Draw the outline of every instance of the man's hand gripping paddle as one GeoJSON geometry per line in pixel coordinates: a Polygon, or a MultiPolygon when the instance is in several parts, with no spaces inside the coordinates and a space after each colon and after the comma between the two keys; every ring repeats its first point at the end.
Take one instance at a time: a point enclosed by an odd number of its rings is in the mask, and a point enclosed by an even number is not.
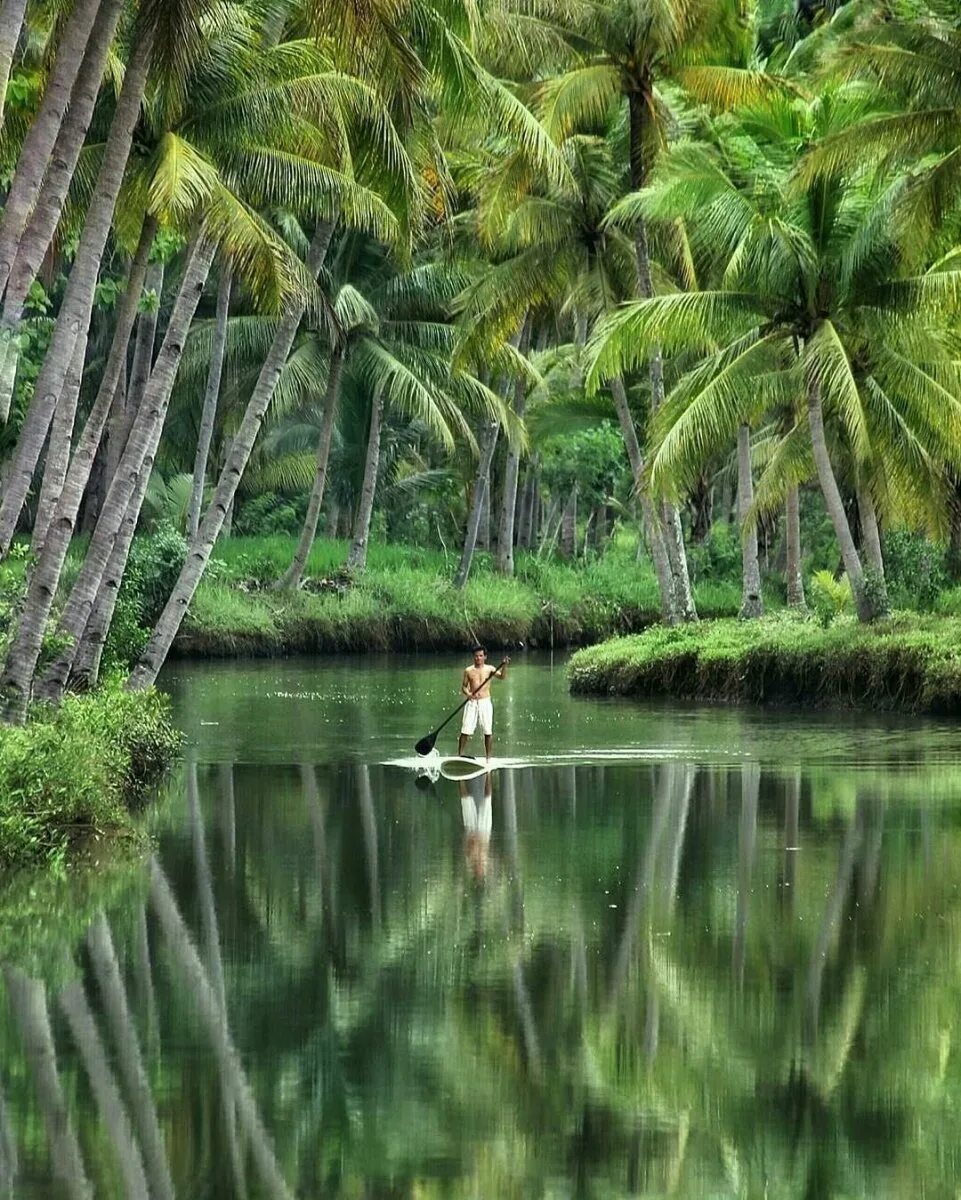
{"type": "Polygon", "coordinates": [[[416,753],[423,756],[430,754],[433,750],[440,732],[449,724],[474,696],[478,692],[510,662],[509,658],[504,658],[491,676],[480,683],[444,721],[431,732],[417,742],[415,746],[416,753]]]}

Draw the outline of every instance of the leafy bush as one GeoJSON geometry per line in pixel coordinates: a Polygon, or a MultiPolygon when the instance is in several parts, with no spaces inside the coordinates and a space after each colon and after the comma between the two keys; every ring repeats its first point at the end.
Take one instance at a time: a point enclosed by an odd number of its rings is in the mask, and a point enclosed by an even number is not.
{"type": "Polygon", "coordinates": [[[129,804],[159,777],[180,744],[180,736],[171,724],[167,699],[156,692],[127,693],[116,683],[89,697],[69,696],[60,709],[37,708],[26,727],[0,729],[0,866],[62,855],[75,838],[96,830],[130,828],[129,804]]]}
{"type": "Polygon", "coordinates": [[[718,521],[712,527],[702,544],[691,544],[688,554],[691,577],[695,580],[708,580],[712,582],[729,581],[740,583],[742,560],[742,553],[738,531],[735,526],[723,521],[718,521]]]}
{"type": "Polygon", "coordinates": [[[298,535],[305,515],[307,497],[288,498],[269,492],[255,497],[244,504],[235,515],[234,528],[237,534],[249,536],[298,535]]]}
{"type": "Polygon", "coordinates": [[[853,596],[850,583],[846,575],[837,580],[830,571],[822,570],[814,572],[810,579],[809,588],[810,603],[815,615],[823,627],[830,625],[837,617],[850,613],[853,609],[853,596]]]}
{"type": "Polygon", "coordinates": [[[187,542],[183,535],[169,523],[162,523],[151,535],[137,538],[134,542],[120,592],[139,605],[140,618],[145,625],[152,626],[161,613],[174,586],[186,559],[187,542]]]}
{"type": "Polygon", "coordinates": [[[910,608],[920,612],[930,612],[936,609],[940,595],[948,583],[944,549],[933,543],[924,535],[907,530],[893,530],[885,534],[883,547],[886,579],[892,604],[897,608],[910,608]]]}

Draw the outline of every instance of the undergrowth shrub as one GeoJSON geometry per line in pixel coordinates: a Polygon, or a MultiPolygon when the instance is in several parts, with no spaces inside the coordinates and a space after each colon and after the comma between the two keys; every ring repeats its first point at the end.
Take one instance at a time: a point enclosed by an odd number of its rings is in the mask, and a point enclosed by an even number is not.
{"type": "Polygon", "coordinates": [[[130,829],[129,807],[160,775],[180,745],[180,736],[171,723],[168,700],[153,690],[128,694],[116,681],[91,696],[68,696],[59,710],[37,707],[25,727],[0,729],[0,866],[60,856],[76,838],[95,830],[130,829]]]}
{"type": "Polygon", "coordinates": [[[838,579],[829,571],[822,570],[813,572],[809,584],[809,597],[811,606],[817,619],[824,628],[830,625],[837,617],[848,614],[853,611],[853,595],[850,583],[846,575],[838,579]]]}

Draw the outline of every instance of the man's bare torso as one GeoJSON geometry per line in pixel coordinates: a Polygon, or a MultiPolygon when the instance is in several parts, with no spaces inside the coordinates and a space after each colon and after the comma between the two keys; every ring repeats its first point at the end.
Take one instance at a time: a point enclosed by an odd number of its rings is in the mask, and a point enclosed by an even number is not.
{"type": "Polygon", "coordinates": [[[496,673],[496,669],[488,664],[479,667],[469,666],[465,671],[464,682],[465,690],[473,693],[472,700],[487,699],[491,698],[490,685],[490,680],[496,673]]]}

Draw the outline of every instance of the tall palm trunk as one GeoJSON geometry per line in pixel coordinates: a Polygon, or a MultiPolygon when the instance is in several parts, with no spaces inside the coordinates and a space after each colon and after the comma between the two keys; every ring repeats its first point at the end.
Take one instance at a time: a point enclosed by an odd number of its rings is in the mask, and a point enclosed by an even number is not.
{"type": "Polygon", "coordinates": [[[2,130],[4,118],[4,102],[12,65],[23,26],[27,0],[4,0],[0,12],[0,130],[2,130]]]}
{"type": "Polygon", "coordinates": [[[865,558],[870,568],[880,579],[884,579],[884,567],[882,546],[876,508],[868,487],[862,483],[857,487],[857,500],[862,539],[862,546],[865,558]]]}
{"type": "Polygon", "coordinates": [[[800,522],[799,491],[797,484],[790,484],[787,491],[785,518],[786,550],[786,591],[788,607],[805,609],[806,605],[801,566],[802,562],[800,522]]]}
{"type": "Polygon", "coordinates": [[[102,913],[94,921],[86,940],[105,1011],[107,1022],[116,1051],[118,1065],[143,1153],[151,1194],[156,1200],[174,1200],[175,1193],[170,1173],[164,1141],[143,1058],[135,1023],[130,1010],[109,927],[102,913]]]}
{"type": "Polygon", "coordinates": [[[499,426],[497,422],[493,422],[488,425],[482,438],[480,456],[471,506],[468,518],[462,555],[454,580],[453,586],[459,590],[465,586],[470,575],[483,513],[485,495],[489,488],[490,469],[499,433],[499,426]]]}
{"type": "Polygon", "coordinates": [[[49,1144],[54,1174],[61,1183],[64,1194],[72,1200],[93,1200],[93,1190],[87,1177],[79,1144],[72,1122],[58,1071],[55,1047],[44,985],[39,981],[29,978],[17,968],[8,966],[3,971],[9,1003],[20,1035],[33,1084],[36,1090],[49,1144]]]}
{"type": "Polygon", "coordinates": [[[115,205],[123,180],[148,74],[150,58],[150,38],[144,37],[137,45],[130,60],[104,152],[104,156],[53,335],[19,439],[14,464],[0,508],[0,544],[6,543],[17,523],[79,338],[86,345],[98,277],[112,222],[115,205]]]}
{"type": "MultiPolygon", "coordinates": [[[[663,503],[661,510],[665,549],[672,576],[673,616],[682,621],[697,621],[697,613],[690,581],[680,515],[674,503],[663,503]]],[[[653,97],[638,91],[631,91],[628,96],[629,118],[629,149],[631,185],[636,192],[644,187],[646,180],[644,123],[646,110],[653,97]]],[[[639,219],[635,231],[635,258],[638,293],[643,300],[654,296],[649,246],[646,223],[639,219]]],[[[649,368],[652,409],[657,410],[664,401],[663,357],[659,348],[655,348],[651,355],[649,368]]]]}
{"type": "Polygon", "coordinates": [[[577,516],[577,488],[576,483],[571,488],[569,496],[562,512],[560,536],[560,549],[562,556],[568,559],[576,558],[577,549],[576,538],[577,516]]]}
{"type": "Polygon", "coordinates": [[[196,535],[199,526],[209,454],[214,430],[224,362],[232,281],[232,271],[229,265],[225,265],[220,280],[210,362],[193,471],[193,480],[187,520],[187,535],[190,540],[196,535]]]}
{"type": "Polygon", "coordinates": [[[315,539],[326,486],[330,452],[338,405],[346,351],[344,346],[338,346],[332,352],[322,418],[322,425],[316,452],[315,472],[304,523],[291,564],[276,586],[282,590],[296,590],[302,582],[310,552],[315,539]]]}
{"type": "Polygon", "coordinates": [[[855,543],[831,462],[825,435],[820,387],[815,380],[808,382],[807,405],[813,452],[820,486],[828,513],[838,541],[844,567],[851,585],[859,619],[863,622],[871,622],[879,616],[879,611],[866,589],[863,568],[855,543]]]}
{"type": "Polygon", "coordinates": [[[32,553],[38,554],[42,549],[48,528],[65,480],[71,453],[86,350],[85,339],[79,337],[75,344],[73,358],[64,381],[63,389],[51,423],[31,544],[32,553]]]}
{"type": "MultiPolygon", "coordinates": [[[[161,668],[203,574],[250,458],[256,438],[298,330],[306,305],[301,299],[290,302],[272,342],[238,431],[234,437],[216,489],[170,597],[156,625],[146,648],[127,685],[135,689],[151,685],[161,668]]],[[[334,230],[333,223],[321,222],[316,229],[306,261],[308,272],[316,279],[323,265],[334,230]]]]}
{"type": "MultiPolygon", "coordinates": [[[[500,510],[498,522],[495,568],[499,573],[510,576],[514,575],[514,548],[520,450],[508,444],[505,461],[500,510]]],[[[519,375],[514,384],[514,411],[519,419],[523,419],[526,403],[527,382],[519,375]]],[[[520,353],[526,356],[529,350],[532,330],[529,316],[523,326],[518,346],[520,353]]]]}
{"type": "Polygon", "coordinates": [[[59,702],[67,683],[79,640],[85,629],[101,587],[108,562],[137,485],[152,468],[188,331],[199,301],[215,250],[213,243],[201,235],[192,247],[176,302],[138,416],[109,489],[82,567],[62,613],[58,628],[70,640],[66,650],[58,656],[42,680],[36,694],[49,702],[59,702]]]}
{"type": "Polygon", "coordinates": [[[70,187],[98,98],[106,60],[123,6],[123,0],[102,0],[99,16],[93,28],[70,99],[70,104],[56,140],[40,196],[19,242],[7,284],[0,324],[0,346],[10,346],[0,377],[0,420],[6,421],[14,388],[18,356],[13,334],[21,318],[25,301],[53,239],[65,205],[70,187]]]}
{"type": "Polygon", "coordinates": [[[96,1103],[115,1150],[126,1200],[148,1200],[149,1193],[140,1152],[129,1121],[124,1104],[88,1001],[83,983],[78,980],[68,985],[60,995],[59,1001],[87,1074],[96,1103]]]}
{"type": "MultiPolygon", "coordinates": [[[[100,17],[101,0],[76,0],[64,30],[38,112],[31,123],[17,161],[17,166],[0,219],[0,293],[6,288],[18,246],[37,202],[52,155],[95,22],[100,17]]],[[[0,17],[6,19],[6,4],[0,17]]]]}
{"type": "Polygon", "coordinates": [[[155,860],[151,868],[151,901],[182,979],[189,988],[198,1015],[205,1028],[217,1061],[226,1094],[231,1098],[240,1119],[241,1127],[269,1195],[277,1200],[291,1200],[292,1193],[285,1180],[257,1106],[257,1102],[232,1039],[226,1017],[218,1002],[166,879],[155,860]]]}
{"type": "Polygon", "coordinates": [[[641,506],[644,535],[653,564],[660,594],[662,616],[667,624],[676,624],[677,616],[672,573],[660,521],[644,479],[644,463],[634,422],[629,406],[625,384],[622,377],[616,376],[609,382],[631,469],[635,491],[641,506]]]}
{"type": "Polygon", "coordinates": [[[18,723],[23,720],[29,699],[30,686],[40,653],[44,631],[58,587],[63,566],[76,526],[77,517],[118,382],[126,361],[126,356],[146,273],[147,260],[157,227],[157,222],[149,218],[144,224],[138,249],[129,272],[126,290],[118,310],[114,336],[97,397],[92,407],[58,499],[37,561],[31,572],[23,612],[8,653],[0,683],[6,719],[18,723]]]}
{"type": "Polygon", "coordinates": [[[347,567],[358,573],[363,572],[366,567],[371,524],[379,470],[382,421],[384,410],[383,393],[377,388],[373,402],[365,463],[364,477],[352,544],[347,558],[347,567]]]}
{"type": "Polygon", "coordinates": [[[90,526],[85,532],[92,532],[101,508],[106,489],[115,472],[123,448],[120,444],[121,431],[125,423],[125,419],[129,381],[126,358],[122,366],[101,442],[102,471],[96,507],[90,526]]]}
{"type": "Polygon", "coordinates": [[[738,517],[740,528],[742,559],[742,600],[740,617],[750,619],[759,617],[763,614],[756,520],[751,512],[753,504],[753,487],[750,433],[749,427],[743,424],[738,427],[737,444],[738,493],[738,517]]]}

